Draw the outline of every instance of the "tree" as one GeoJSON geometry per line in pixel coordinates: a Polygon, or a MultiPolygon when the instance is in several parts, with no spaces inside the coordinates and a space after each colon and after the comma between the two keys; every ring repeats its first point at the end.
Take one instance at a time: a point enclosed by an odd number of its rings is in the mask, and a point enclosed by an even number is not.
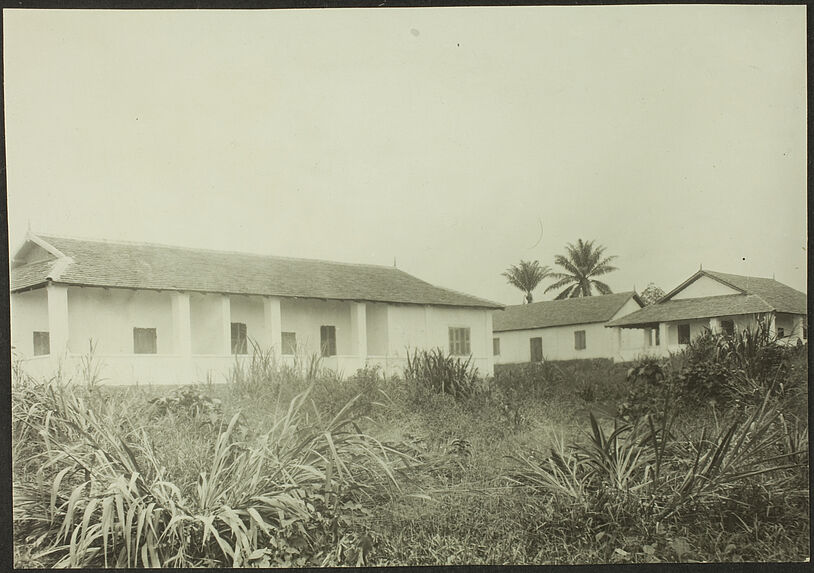
{"type": "Polygon", "coordinates": [[[545,292],[566,287],[556,296],[555,300],[570,298],[593,296],[592,290],[594,286],[601,294],[610,294],[612,289],[606,284],[592,277],[603,275],[617,269],[609,264],[616,256],[603,257],[606,248],[600,245],[594,247],[594,240],[584,242],[579,238],[576,245],[569,243],[566,246],[567,255],[555,255],[555,264],[563,268],[566,272],[551,273],[551,277],[559,280],[548,287],[545,292]]]}
{"type": "Polygon", "coordinates": [[[646,306],[648,306],[655,303],[656,301],[665,296],[666,293],[652,282],[650,282],[640,295],[640,297],[646,306]]]}
{"type": "Polygon", "coordinates": [[[519,264],[510,266],[502,275],[507,278],[508,283],[524,292],[525,298],[525,303],[529,303],[533,302],[532,291],[538,286],[540,282],[551,274],[551,269],[547,266],[541,266],[538,261],[527,261],[521,260],[519,264]]]}

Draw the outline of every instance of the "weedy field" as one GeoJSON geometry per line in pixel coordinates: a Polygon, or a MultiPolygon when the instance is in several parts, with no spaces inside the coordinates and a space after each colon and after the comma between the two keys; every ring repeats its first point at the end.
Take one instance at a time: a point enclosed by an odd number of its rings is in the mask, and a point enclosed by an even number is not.
{"type": "Polygon", "coordinates": [[[602,563],[700,561],[801,561],[809,557],[807,347],[784,348],[760,332],[745,332],[733,337],[705,336],[671,359],[621,364],[598,360],[497,367],[494,377],[483,379],[466,363],[437,351],[411,353],[403,375],[386,379],[374,368],[344,378],[321,368],[317,357],[290,367],[277,364],[270,353],[257,349],[249,364],[234,367],[227,383],[182,387],[106,387],[96,379],[35,381],[16,370],[12,385],[14,558],[16,567],[87,567],[284,566],[602,563]]]}

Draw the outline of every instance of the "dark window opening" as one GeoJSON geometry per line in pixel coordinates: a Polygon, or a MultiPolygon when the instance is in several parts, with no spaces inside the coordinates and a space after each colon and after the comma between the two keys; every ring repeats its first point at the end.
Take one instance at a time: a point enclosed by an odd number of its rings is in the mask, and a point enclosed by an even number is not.
{"type": "Polygon", "coordinates": [[[46,355],[50,354],[50,337],[49,332],[39,331],[41,332],[33,332],[33,353],[35,356],[42,355],[46,355]]]}
{"type": "Polygon", "coordinates": [[[292,332],[281,332],[282,355],[295,355],[297,343],[296,342],[296,333],[292,332]]]}
{"type": "Polygon", "coordinates": [[[734,320],[721,320],[720,324],[722,333],[727,336],[734,336],[734,320]]]}
{"type": "Polygon", "coordinates": [[[233,355],[244,355],[248,353],[247,334],[247,328],[245,323],[233,322],[231,324],[231,351],[233,355]]]}
{"type": "Polygon", "coordinates": [[[493,338],[493,355],[495,356],[499,356],[500,354],[500,339],[498,338],[493,338]]]}
{"type": "Polygon", "coordinates": [[[586,330],[574,331],[575,347],[576,350],[582,350],[586,348],[586,330]]]}
{"type": "Polygon", "coordinates": [[[785,336],[785,332],[783,327],[777,327],[777,338],[784,338],[785,336]]]}
{"type": "Polygon", "coordinates": [[[134,354],[157,354],[157,336],[155,328],[133,328],[134,342],[134,354]]]}
{"type": "Polygon", "coordinates": [[[470,355],[470,328],[449,327],[449,339],[450,355],[470,355]]]}
{"type": "Polygon", "coordinates": [[[326,326],[321,326],[320,330],[321,348],[321,352],[322,356],[335,356],[337,352],[336,349],[336,331],[335,326],[331,325],[326,326]]]}
{"type": "Polygon", "coordinates": [[[690,324],[678,324],[678,344],[690,344],[690,324]]]}
{"type": "Polygon", "coordinates": [[[530,356],[532,362],[543,362],[542,338],[540,337],[530,338],[530,356]]]}

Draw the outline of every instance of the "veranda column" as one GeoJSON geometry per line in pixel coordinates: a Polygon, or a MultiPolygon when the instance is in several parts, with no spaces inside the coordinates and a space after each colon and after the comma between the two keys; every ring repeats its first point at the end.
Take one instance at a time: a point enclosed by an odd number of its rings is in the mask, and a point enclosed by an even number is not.
{"type": "Polygon", "coordinates": [[[669,351],[668,347],[669,341],[668,336],[669,330],[669,326],[667,322],[663,322],[658,324],[659,333],[660,353],[666,356],[669,351]]]}
{"type": "Polygon", "coordinates": [[[802,316],[795,316],[793,319],[793,323],[791,336],[798,337],[796,338],[803,339],[803,332],[804,324],[802,316]]]}
{"type": "Polygon", "coordinates": [[[173,335],[173,353],[185,356],[191,356],[191,335],[190,312],[190,302],[189,293],[173,292],[171,296],[172,319],[173,335]]]}
{"type": "Polygon", "coordinates": [[[49,283],[47,287],[47,298],[50,354],[53,356],[62,355],[68,351],[69,333],[68,308],[67,286],[49,283]]]}
{"type": "Polygon", "coordinates": [[[709,320],[709,329],[713,334],[717,334],[721,332],[721,323],[719,317],[711,317],[709,320]]]}
{"type": "Polygon", "coordinates": [[[367,344],[366,321],[366,303],[351,302],[350,305],[350,316],[351,346],[352,350],[360,359],[360,367],[363,366],[367,359],[367,344]]]}
{"type": "Polygon", "coordinates": [[[494,374],[494,354],[493,331],[493,317],[491,308],[484,311],[485,317],[485,340],[484,349],[486,360],[486,367],[489,374],[494,374]]]}
{"type": "Polygon", "coordinates": [[[277,358],[282,354],[282,343],[281,338],[282,334],[281,315],[281,303],[279,298],[269,297],[264,297],[264,323],[267,339],[271,350],[277,358]]]}
{"type": "Polygon", "coordinates": [[[171,295],[172,326],[173,342],[173,353],[181,356],[181,363],[179,375],[186,384],[192,382],[193,372],[191,345],[190,298],[188,293],[174,292],[171,295]]]}
{"type": "Polygon", "coordinates": [[[768,318],[768,324],[769,336],[771,340],[775,339],[777,334],[776,327],[776,317],[774,312],[770,312],[768,318]]]}
{"type": "Polygon", "coordinates": [[[231,339],[231,312],[230,297],[227,295],[221,295],[220,301],[221,331],[219,354],[228,356],[232,354],[231,339]]]}

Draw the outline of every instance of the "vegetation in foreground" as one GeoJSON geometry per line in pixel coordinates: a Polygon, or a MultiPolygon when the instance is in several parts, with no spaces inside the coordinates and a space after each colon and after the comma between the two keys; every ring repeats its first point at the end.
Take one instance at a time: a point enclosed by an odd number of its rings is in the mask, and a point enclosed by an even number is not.
{"type": "Polygon", "coordinates": [[[761,331],[731,337],[705,336],[668,361],[642,360],[628,366],[599,361],[533,364],[497,370],[494,377],[484,381],[469,365],[436,351],[412,353],[403,377],[384,379],[376,369],[363,369],[345,380],[320,367],[318,359],[304,360],[289,368],[258,349],[248,365],[235,367],[228,384],[177,388],[115,388],[54,380],[37,382],[17,373],[12,390],[15,566],[20,567],[83,566],[298,566],[570,563],[692,561],[800,561],[809,557],[807,349],[775,346],[761,331]]]}

